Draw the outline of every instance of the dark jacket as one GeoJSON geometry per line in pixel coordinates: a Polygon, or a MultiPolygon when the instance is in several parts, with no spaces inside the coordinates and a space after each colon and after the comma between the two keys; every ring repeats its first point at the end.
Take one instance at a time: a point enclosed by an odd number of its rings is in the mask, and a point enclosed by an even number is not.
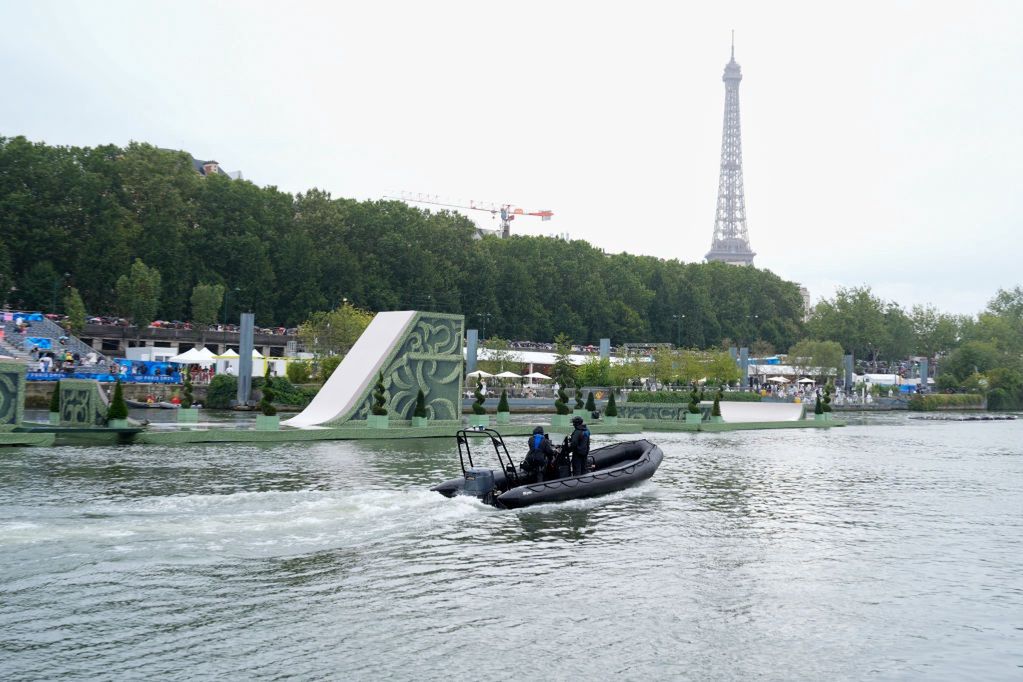
{"type": "Polygon", "coordinates": [[[526,462],[533,467],[544,467],[549,457],[553,458],[556,453],[552,444],[547,436],[542,433],[542,431],[534,430],[534,433],[529,437],[528,442],[529,451],[526,457],[526,462]]]}
{"type": "Polygon", "coordinates": [[[570,438],[568,451],[575,455],[579,455],[584,457],[588,455],[590,447],[590,430],[583,424],[575,428],[570,438]]]}

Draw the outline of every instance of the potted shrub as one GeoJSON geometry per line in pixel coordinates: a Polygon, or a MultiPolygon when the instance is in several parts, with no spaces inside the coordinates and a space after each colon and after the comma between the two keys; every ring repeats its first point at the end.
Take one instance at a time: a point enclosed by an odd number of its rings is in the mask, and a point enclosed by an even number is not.
{"type": "Polygon", "coordinates": [[[573,415],[582,417],[587,420],[590,416],[585,407],[581,387],[577,386],[576,385],[574,398],[575,402],[574,404],[573,415]]]}
{"type": "Polygon", "coordinates": [[[275,395],[270,374],[270,367],[268,363],[261,391],[261,398],[258,405],[261,414],[257,415],[256,424],[256,430],[274,431],[279,429],[279,417],[277,414],[277,410],[273,403],[275,395]]]}
{"type": "Polygon", "coordinates": [[[510,409],[507,397],[506,390],[502,388],[502,390],[497,408],[496,417],[496,422],[499,424],[506,424],[510,423],[510,409]]]}
{"type": "Polygon", "coordinates": [[[60,382],[59,379],[56,383],[50,398],[49,411],[49,423],[52,425],[58,425],[60,422],[60,382]]]}
{"type": "Polygon", "coordinates": [[[368,415],[367,419],[368,425],[372,428],[379,428],[384,429],[388,428],[388,411],[386,405],[388,399],[383,379],[382,372],[379,372],[377,381],[372,392],[373,403],[371,407],[372,414],[368,415]]]}
{"type": "Polygon", "coordinates": [[[831,419],[831,414],[832,410],[831,403],[831,395],[834,389],[834,388],[830,381],[824,385],[823,397],[821,403],[823,418],[823,420],[827,420],[831,419]]]}
{"type": "Polygon", "coordinates": [[[183,372],[183,393],[179,409],[177,411],[177,420],[180,422],[198,422],[198,409],[193,406],[194,400],[192,383],[190,378],[191,374],[186,368],[183,372]]]}
{"type": "Polygon", "coordinates": [[[695,385],[693,385],[690,395],[690,399],[688,405],[688,411],[685,416],[685,423],[700,423],[702,420],[702,416],[699,405],[700,399],[699,394],[695,385]]]}
{"type": "Polygon", "coordinates": [[[615,400],[615,394],[613,390],[610,393],[608,402],[604,412],[603,423],[610,425],[617,425],[618,421],[618,413],[615,400]]]}
{"type": "Polygon", "coordinates": [[[107,412],[107,426],[111,428],[127,428],[128,424],[128,407],[123,395],[123,388],[119,378],[115,384],[114,390],[110,405],[107,412]]]}
{"type": "Polygon", "coordinates": [[[724,422],[721,414],[720,405],[720,401],[723,396],[723,390],[719,386],[719,388],[715,395],[711,412],[711,422],[718,423],[724,422]]]}
{"type": "Polygon", "coordinates": [[[428,425],[428,419],[425,402],[425,396],[421,388],[419,389],[417,394],[415,407],[413,412],[412,425],[414,427],[424,427],[428,425]]]}
{"type": "Polygon", "coordinates": [[[585,410],[592,416],[593,413],[597,411],[593,391],[589,391],[587,397],[585,405],[585,410]]]}
{"type": "Polygon", "coordinates": [[[554,405],[557,414],[552,418],[552,426],[565,427],[569,426],[570,420],[568,416],[571,412],[567,404],[568,398],[563,385],[559,383],[556,399],[554,405]]]}
{"type": "Polygon", "coordinates": [[[814,418],[817,422],[825,419],[821,395],[818,393],[815,400],[814,409],[814,418]]]}
{"type": "Polygon", "coordinates": [[[486,412],[484,405],[486,399],[482,391],[482,383],[481,379],[477,378],[476,387],[474,393],[474,402],[471,407],[474,414],[470,418],[470,425],[487,427],[490,425],[489,418],[486,412]]]}

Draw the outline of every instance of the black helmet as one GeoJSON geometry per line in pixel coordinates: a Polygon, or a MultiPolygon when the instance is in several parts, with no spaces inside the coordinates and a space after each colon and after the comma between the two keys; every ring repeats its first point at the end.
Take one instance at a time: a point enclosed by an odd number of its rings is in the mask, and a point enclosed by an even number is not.
{"type": "Polygon", "coordinates": [[[574,416],[570,422],[574,425],[579,425],[583,424],[583,418],[579,416],[574,416]]]}
{"type": "Polygon", "coordinates": [[[535,435],[540,434],[544,434],[544,430],[542,426],[536,426],[533,430],[533,434],[535,435]]]}

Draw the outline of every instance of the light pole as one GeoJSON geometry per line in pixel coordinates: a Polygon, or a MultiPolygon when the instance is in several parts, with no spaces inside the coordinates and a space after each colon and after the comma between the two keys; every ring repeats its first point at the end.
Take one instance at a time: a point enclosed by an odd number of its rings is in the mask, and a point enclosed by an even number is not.
{"type": "Polygon", "coordinates": [[[486,337],[485,332],[486,323],[490,320],[491,314],[488,312],[482,312],[477,314],[480,319],[481,323],[481,332],[480,334],[481,342],[485,341],[486,337]]]}
{"type": "Polygon", "coordinates": [[[686,316],[683,314],[674,314],[671,319],[675,320],[677,328],[677,335],[676,348],[679,348],[681,345],[681,329],[682,321],[686,316]]]}

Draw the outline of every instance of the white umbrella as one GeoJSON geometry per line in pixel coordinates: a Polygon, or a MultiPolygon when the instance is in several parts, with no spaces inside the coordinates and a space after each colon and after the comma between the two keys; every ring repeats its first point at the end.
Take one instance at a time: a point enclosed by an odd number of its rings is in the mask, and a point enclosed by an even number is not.
{"type": "Polygon", "coordinates": [[[467,378],[489,378],[494,376],[494,375],[483,370],[477,370],[467,374],[467,378]]]}
{"type": "Polygon", "coordinates": [[[811,384],[816,383],[815,380],[808,378],[804,377],[804,378],[799,379],[797,383],[806,384],[811,384]]]}
{"type": "Polygon", "coordinates": [[[783,377],[778,376],[774,377],[771,377],[767,379],[768,382],[779,383],[789,383],[789,380],[783,377]]]}
{"type": "Polygon", "coordinates": [[[505,371],[494,375],[499,378],[522,378],[522,376],[516,373],[509,371],[505,371]]]}
{"type": "Polygon", "coordinates": [[[540,372],[532,372],[523,376],[526,378],[542,380],[549,380],[552,378],[540,372]]]}

